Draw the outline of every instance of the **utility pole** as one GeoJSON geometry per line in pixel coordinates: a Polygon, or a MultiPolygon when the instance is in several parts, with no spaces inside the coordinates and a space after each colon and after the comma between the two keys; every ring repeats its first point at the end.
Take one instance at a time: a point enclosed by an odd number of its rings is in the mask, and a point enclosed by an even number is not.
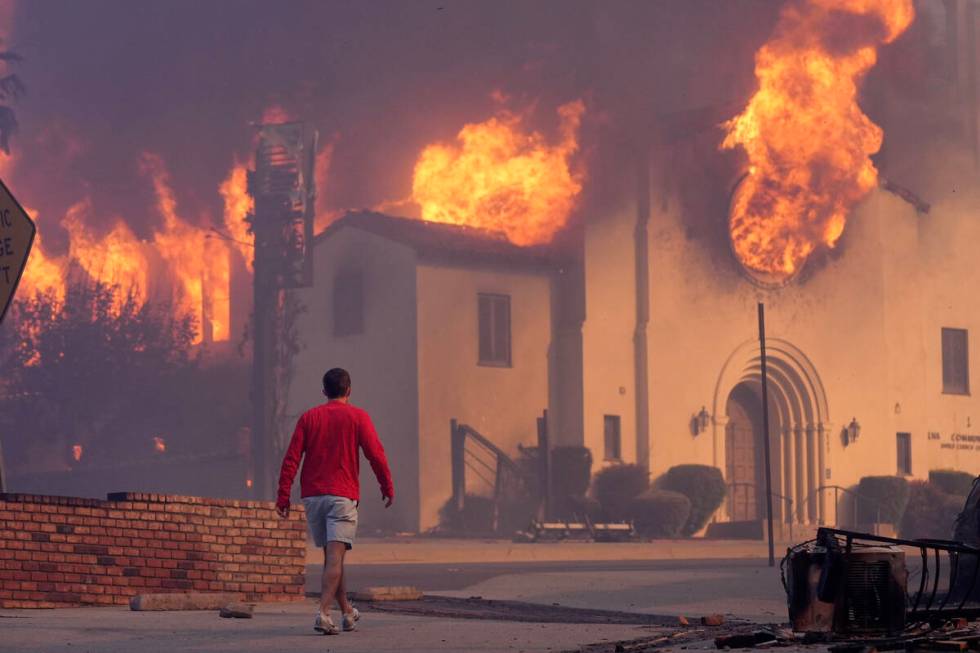
{"type": "Polygon", "coordinates": [[[254,200],[254,211],[248,218],[254,239],[253,318],[253,359],[251,393],[253,416],[251,439],[253,474],[252,497],[261,500],[274,499],[274,476],[279,450],[274,446],[278,430],[277,417],[281,416],[284,407],[280,405],[278,378],[279,327],[282,323],[282,293],[312,284],[312,259],[313,227],[316,193],[314,175],[318,133],[303,123],[260,124],[254,169],[248,173],[248,191],[254,200]]]}

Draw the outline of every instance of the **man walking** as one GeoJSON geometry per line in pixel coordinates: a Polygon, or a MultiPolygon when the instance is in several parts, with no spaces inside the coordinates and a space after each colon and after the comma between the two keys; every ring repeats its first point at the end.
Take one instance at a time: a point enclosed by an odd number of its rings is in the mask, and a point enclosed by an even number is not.
{"type": "Polygon", "coordinates": [[[353,631],[360,615],[347,599],[344,577],[344,559],[346,551],[352,548],[356,531],[359,496],[359,448],[363,450],[380,485],[382,498],[386,508],[392,505],[394,493],[392,480],[384,450],[367,412],[350,404],[351,382],[349,373],[344,369],[332,368],[323,376],[323,392],[329,401],[305,412],[299,419],[282,463],[276,511],[284,519],[289,513],[291,487],[301,459],[305,457],[301,474],[301,491],[310,533],[316,545],[324,550],[324,564],[320,605],[314,624],[314,630],[327,635],[339,634],[339,630],[330,617],[331,602],[335,599],[342,614],[343,631],[353,631]]]}

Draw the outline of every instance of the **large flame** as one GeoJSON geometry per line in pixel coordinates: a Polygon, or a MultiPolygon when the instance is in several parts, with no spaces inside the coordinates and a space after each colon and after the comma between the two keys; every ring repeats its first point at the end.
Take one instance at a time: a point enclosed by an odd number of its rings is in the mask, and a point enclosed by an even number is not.
{"type": "Polygon", "coordinates": [[[236,158],[228,175],[220,185],[219,190],[224,202],[224,226],[234,246],[240,251],[248,266],[252,271],[254,256],[253,246],[247,218],[254,208],[254,200],[248,193],[247,182],[248,166],[236,158]]]}
{"type": "MultiPolygon", "coordinates": [[[[91,279],[118,286],[123,292],[119,299],[131,296],[142,302],[162,291],[182,311],[194,317],[198,327],[196,342],[228,339],[230,327],[230,266],[228,246],[212,237],[208,230],[178,217],[176,202],[163,161],[157,155],[144,154],[140,165],[152,181],[162,222],[150,241],[140,239],[121,218],[115,218],[109,231],[99,232],[91,228],[93,207],[87,198],[73,204],[59,222],[68,234],[68,251],[61,255],[54,255],[47,251],[43,238],[48,220],[30,208],[28,212],[38,224],[38,231],[22,279],[19,294],[29,296],[37,292],[50,292],[59,303],[64,299],[70,264],[77,264],[91,279]],[[163,277],[156,278],[155,271],[163,277]]],[[[13,158],[5,157],[0,168],[6,176],[14,167],[13,158]]]]}
{"type": "Polygon", "coordinates": [[[880,149],[883,131],[862,112],[857,102],[858,84],[877,60],[877,47],[898,37],[914,19],[912,0],[808,0],[789,3],[783,10],[774,35],[757,53],[755,72],[760,86],[742,113],[726,123],[727,135],[721,147],[742,147],[748,156],[749,172],[736,191],[730,211],[730,235],[736,255],[748,269],[777,281],[792,276],[817,247],[833,247],[843,232],[848,213],[877,183],[877,171],[869,157],[880,149]]]}
{"type": "Polygon", "coordinates": [[[540,132],[526,130],[521,117],[506,110],[482,123],[465,125],[457,135],[457,143],[440,143],[426,146],[415,165],[413,180],[413,199],[421,208],[423,220],[468,225],[502,232],[516,245],[546,244],[567,222],[582,188],[582,176],[573,170],[571,158],[579,149],[578,134],[584,109],[583,101],[578,100],[559,107],[560,126],[558,143],[549,144],[540,132]]]}
{"type": "Polygon", "coordinates": [[[181,292],[177,293],[177,300],[197,317],[205,340],[227,340],[229,336],[230,314],[229,288],[230,284],[230,264],[226,245],[205,229],[192,224],[178,216],[176,202],[163,161],[156,155],[145,152],[141,161],[143,170],[151,177],[157,200],[157,207],[163,219],[163,226],[154,233],[153,242],[159,254],[168,264],[181,292]]]}

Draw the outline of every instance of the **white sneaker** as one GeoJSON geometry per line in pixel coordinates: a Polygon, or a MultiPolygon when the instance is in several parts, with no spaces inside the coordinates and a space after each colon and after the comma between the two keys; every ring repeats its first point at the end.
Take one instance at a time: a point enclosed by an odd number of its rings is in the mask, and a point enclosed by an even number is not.
{"type": "Polygon", "coordinates": [[[340,631],[332,621],[331,617],[318,612],[315,618],[314,627],[313,625],[314,630],[325,635],[336,635],[340,633],[340,631]]]}
{"type": "Polygon", "coordinates": [[[356,623],[360,618],[360,614],[357,608],[352,607],[352,612],[342,615],[342,626],[343,630],[348,632],[356,630],[356,623]]]}

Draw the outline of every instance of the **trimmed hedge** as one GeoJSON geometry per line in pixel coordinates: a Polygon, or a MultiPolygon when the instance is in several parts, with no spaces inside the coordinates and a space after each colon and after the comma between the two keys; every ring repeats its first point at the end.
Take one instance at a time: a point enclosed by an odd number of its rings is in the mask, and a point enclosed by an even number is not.
{"type": "Polygon", "coordinates": [[[471,535],[487,535],[493,533],[493,500],[487,497],[467,494],[465,498],[463,511],[457,510],[451,497],[439,510],[439,523],[440,527],[453,533],[471,535]]]}
{"type": "Polygon", "coordinates": [[[856,521],[860,524],[869,524],[878,521],[882,523],[898,524],[901,520],[909,497],[909,484],[905,478],[896,476],[867,476],[860,480],[857,490],[859,496],[857,502],[858,513],[856,521]]]}
{"type": "Polygon", "coordinates": [[[914,481],[909,484],[909,499],[899,526],[899,536],[908,539],[952,539],[956,518],[964,506],[964,497],[946,493],[938,486],[930,482],[914,481]]]}
{"type": "Polygon", "coordinates": [[[644,537],[654,538],[658,537],[671,538],[678,536],[688,521],[691,510],[691,502],[684,494],[666,490],[649,490],[631,499],[628,508],[629,516],[637,533],[644,537]]]}
{"type": "Polygon", "coordinates": [[[929,471],[929,483],[944,492],[951,495],[962,497],[968,496],[971,491],[976,477],[966,472],[940,469],[929,471]]]}
{"type": "Polygon", "coordinates": [[[682,534],[690,536],[702,529],[724,500],[727,493],[727,487],[721,471],[713,466],[693,464],[673,466],[667,471],[660,485],[662,489],[679,493],[687,497],[690,503],[690,509],[688,519],[681,530],[682,534]]]}
{"type": "Polygon", "coordinates": [[[619,464],[600,470],[596,475],[594,480],[595,496],[601,505],[607,519],[614,521],[624,521],[629,519],[629,505],[632,499],[638,496],[649,488],[649,475],[646,469],[634,464],[619,464]]]}

